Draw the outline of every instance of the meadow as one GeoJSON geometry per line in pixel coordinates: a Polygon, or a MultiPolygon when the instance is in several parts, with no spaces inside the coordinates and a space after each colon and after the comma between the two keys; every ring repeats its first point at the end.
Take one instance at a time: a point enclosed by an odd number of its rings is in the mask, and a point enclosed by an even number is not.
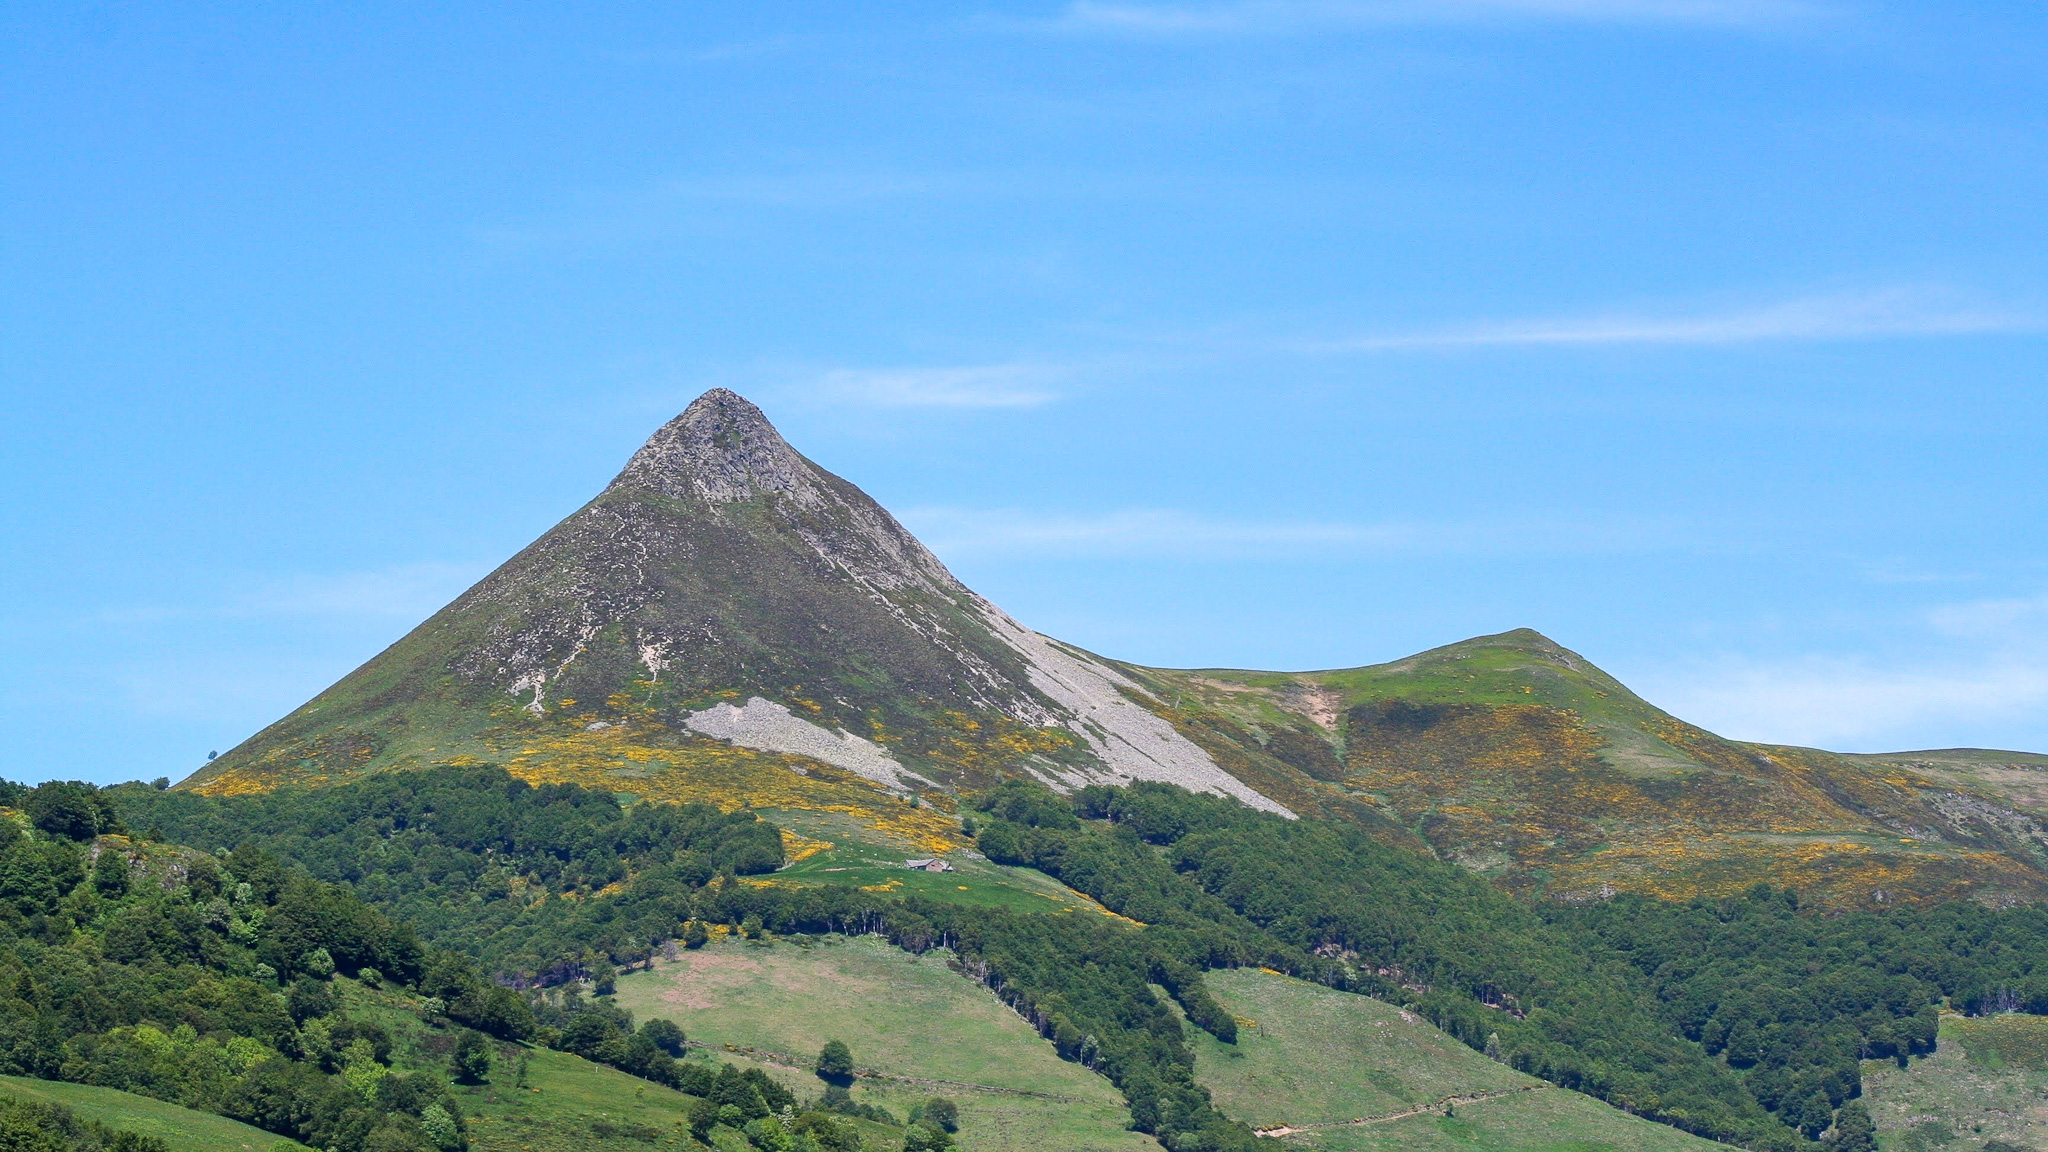
{"type": "Polygon", "coordinates": [[[1553,1087],[1487,1058],[1410,1013],[1385,1003],[1254,969],[1210,973],[1210,992],[1239,1020],[1237,1043],[1228,1046],[1201,1032],[1195,1036],[1196,1076],[1212,1092],[1221,1110],[1260,1129],[1295,1128],[1279,1139],[1282,1145],[1340,1152],[1372,1152],[1425,1149],[1434,1152],[1707,1152],[1718,1145],[1630,1115],[1584,1095],[1553,1087]]]}
{"type": "MultiPolygon", "coordinates": [[[[493,1041],[492,1069],[482,1085],[454,1085],[453,1092],[468,1119],[472,1152],[643,1152],[650,1148],[699,1148],[687,1132],[687,1114],[697,1098],[563,1052],[493,1041]]],[[[424,1026],[406,997],[389,989],[373,989],[341,976],[334,983],[350,1013],[383,1026],[394,1037],[393,1067],[403,1071],[429,1070],[447,1075],[453,1034],[424,1026]]]]}
{"type": "Polygon", "coordinates": [[[925,1098],[942,1094],[958,1103],[960,1117],[959,1146],[969,1152],[1037,1152],[1050,1147],[1081,1152],[1135,1152],[1158,1144],[1131,1130],[1121,1096],[1105,1079],[1060,1058],[1032,1027],[976,984],[948,968],[944,950],[914,956],[872,937],[820,937],[802,945],[786,941],[766,945],[725,937],[647,970],[618,977],[616,1000],[639,1020],[666,1016],[679,1024],[715,1058],[763,1067],[805,1098],[825,1088],[810,1068],[827,1039],[842,1039],[852,1050],[857,1073],[852,1091],[855,1101],[880,1106],[900,1118],[925,1098]]]}
{"type": "Polygon", "coordinates": [[[1877,1127],[1882,1152],[1976,1152],[1991,1140],[2048,1150],[2048,1019],[2016,1014],[1981,1017],[1943,1016],[1934,1055],[1915,1059],[1903,1070],[1890,1061],[1867,1061],[1863,1067],[1866,1105],[1877,1127]]]}
{"type": "Polygon", "coordinates": [[[1030,912],[1082,910],[1109,915],[1098,903],[1036,870],[994,864],[974,853],[956,850],[943,857],[955,870],[932,874],[903,867],[904,859],[924,855],[916,844],[893,841],[839,813],[810,813],[794,810],[767,810],[760,815],[786,830],[785,844],[790,863],[768,877],[753,881],[792,885],[840,884],[900,895],[915,895],[946,902],[1030,912]]]}
{"type": "Polygon", "coordinates": [[[79,1116],[118,1129],[163,1139],[173,1152],[272,1152],[275,1148],[304,1152],[300,1144],[227,1118],[111,1088],[0,1075],[0,1094],[40,1103],[65,1105],[79,1116]]]}

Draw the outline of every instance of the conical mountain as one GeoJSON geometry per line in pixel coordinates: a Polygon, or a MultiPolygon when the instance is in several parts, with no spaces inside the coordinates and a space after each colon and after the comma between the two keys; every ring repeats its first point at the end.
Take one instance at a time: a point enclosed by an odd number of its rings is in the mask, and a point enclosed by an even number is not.
{"type": "Polygon", "coordinates": [[[823,762],[898,791],[1027,773],[1064,786],[1093,781],[1166,780],[1281,811],[1155,714],[1145,689],[1109,663],[1028,630],[960,583],[930,551],[860,489],[810,462],[783,439],[756,406],[729,390],[712,389],[654,434],[599,495],[398,642],[298,710],[235,748],[189,783],[215,790],[467,756],[528,756],[531,767],[595,754],[587,745],[636,733],[641,765],[673,762],[657,746],[687,750],[705,740],[823,762]],[[534,745],[568,742],[552,759],[534,745]]]}
{"type": "Polygon", "coordinates": [[[1768,880],[1845,906],[1966,896],[1994,901],[2048,898],[2048,792],[2033,788],[2039,765],[2005,752],[1858,757],[1729,741],[1656,709],[1578,654],[1529,629],[1479,637],[1381,665],[1304,673],[1150,669],[1103,659],[1029,630],[967,588],[873,499],[796,452],[749,401],[722,389],[708,392],[650,438],[602,493],[385,651],[184,783],[203,792],[248,791],[433,763],[493,762],[530,781],[566,780],[654,799],[699,800],[801,813],[814,829],[848,816],[872,833],[941,851],[965,845],[958,823],[912,795],[949,807],[951,794],[1022,774],[1065,788],[1098,781],[1164,780],[1272,810],[1336,817],[1495,876],[1505,885],[1572,898],[1618,890],[1720,895],[1768,880]]]}

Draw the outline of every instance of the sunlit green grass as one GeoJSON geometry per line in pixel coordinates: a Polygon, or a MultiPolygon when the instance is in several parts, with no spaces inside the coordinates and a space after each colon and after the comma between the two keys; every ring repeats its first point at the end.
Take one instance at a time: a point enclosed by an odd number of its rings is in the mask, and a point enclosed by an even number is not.
{"type": "Polygon", "coordinates": [[[857,1078],[854,1097],[903,1116],[912,1105],[935,1093],[956,1100],[963,1121],[958,1144],[969,1152],[1023,1152],[1157,1149],[1150,1138],[1126,1130],[1128,1115],[1114,1086],[1078,1065],[1062,1061],[1033,1028],[978,984],[948,969],[944,951],[915,957],[874,938],[829,937],[806,948],[786,941],[765,947],[727,938],[618,980],[617,1001],[640,1019],[667,1017],[682,1025],[695,1043],[709,1044],[716,1058],[742,1060],[722,1046],[752,1050],[762,1065],[804,1097],[818,1095],[824,1086],[808,1068],[827,1039],[841,1039],[851,1046],[859,1070],[954,1083],[920,1084],[869,1076],[857,1078]],[[1012,1091],[976,1090],[974,1084],[1012,1091]]]}
{"type": "Polygon", "coordinates": [[[301,1145],[231,1119],[108,1088],[0,1075],[0,1094],[37,1102],[63,1104],[82,1117],[111,1127],[162,1138],[174,1152],[266,1152],[280,1144],[296,1150],[301,1145]]]}
{"type": "Polygon", "coordinates": [[[1891,1061],[1867,1061],[1863,1066],[1865,1102],[1878,1127],[1879,1145],[1887,1152],[1976,1152],[1987,1140],[1996,1139],[2048,1150],[2048,1026],[2044,1018],[2014,1014],[1983,1018],[1943,1017],[1934,1055],[1915,1059],[1903,1070],[1891,1061]]]}
{"type": "Polygon", "coordinates": [[[1225,1113],[1258,1126],[1340,1124],[1286,1137],[1277,1147],[1320,1148],[1336,1152],[1423,1149],[1454,1152],[1712,1152],[1712,1143],[1622,1112],[1591,1098],[1550,1086],[1493,1061],[1410,1014],[1382,1002],[1255,970],[1209,973],[1211,992],[1240,1020],[1237,1043],[1227,1045],[1191,1029],[1197,1054],[1196,1074],[1225,1113]],[[1499,1098],[1453,1104],[1448,1118],[1437,1107],[1446,1097],[1507,1093],[1499,1098]],[[1353,1126],[1346,1121],[1387,1116],[1419,1107],[1428,1110],[1408,1118],[1353,1126]]]}

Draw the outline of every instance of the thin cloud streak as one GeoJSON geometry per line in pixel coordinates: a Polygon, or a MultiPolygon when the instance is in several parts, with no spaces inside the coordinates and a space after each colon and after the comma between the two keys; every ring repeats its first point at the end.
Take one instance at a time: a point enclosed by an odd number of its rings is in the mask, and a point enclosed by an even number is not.
{"type": "Polygon", "coordinates": [[[1930,621],[1936,632],[1952,637],[2011,645],[2035,646],[2041,639],[2048,639],[2048,595],[2032,597],[1989,599],[1944,606],[1936,609],[1930,614],[1930,621]]]}
{"type": "Polygon", "coordinates": [[[1731,655],[1653,672],[1642,679],[1662,706],[1725,735],[1769,742],[1857,748],[1878,751],[1926,743],[1910,734],[1933,726],[1988,725],[2036,719],[2048,705],[2048,594],[1963,601],[1937,605],[1900,621],[1894,632],[1919,635],[1920,655],[1882,660],[1866,655],[1802,655],[1773,660],[1731,655]]]}
{"type": "Polygon", "coordinates": [[[1044,513],[1025,510],[927,507],[903,510],[899,517],[941,557],[1233,559],[1291,554],[1355,556],[1613,554],[1698,546],[1697,541],[1670,523],[1620,518],[1523,518],[1498,522],[1356,522],[1214,517],[1175,509],[1127,509],[1085,514],[1044,513]]]}
{"type": "Polygon", "coordinates": [[[343,620],[420,620],[433,613],[476,581],[482,574],[481,566],[428,562],[369,571],[298,575],[247,587],[208,603],[177,605],[144,605],[109,608],[98,615],[108,624],[138,626],[209,620],[247,620],[290,617],[343,620]]]}
{"type": "Polygon", "coordinates": [[[1296,350],[1307,353],[1329,353],[1498,347],[1549,347],[1655,345],[1724,345],[1779,341],[1840,341],[2041,332],[2048,324],[2043,313],[1960,304],[1945,294],[1919,289],[1892,289],[1878,292],[1807,297],[1752,308],[1696,315],[1613,315],[1591,317],[1522,321],[1413,333],[1376,335],[1298,344],[1296,350]]]}
{"type": "Polygon", "coordinates": [[[1158,36],[1269,35],[1309,34],[1334,28],[1464,24],[1505,21],[1540,21],[1598,24],[1680,25],[1741,28],[1811,19],[1829,13],[1822,5],[1791,0],[1380,0],[1376,2],[1345,2],[1341,0],[1261,0],[1193,5],[1103,3],[1096,0],[1078,0],[1061,15],[1056,26],[1070,30],[1158,36]]]}
{"type": "Polygon", "coordinates": [[[1937,664],[1915,668],[1879,667],[1862,660],[1815,658],[1781,663],[1730,660],[1696,670],[1686,683],[1672,685],[1657,693],[1659,705],[1721,734],[1739,739],[1874,751],[1890,750],[1885,737],[1928,724],[1987,723],[2029,718],[2048,705],[2048,666],[2008,657],[1992,663],[1937,664]]]}
{"type": "Polygon", "coordinates": [[[1067,375],[1064,369],[1029,365],[989,365],[981,366],[884,369],[832,369],[798,389],[820,397],[883,408],[1009,409],[1039,407],[1061,398],[1051,385],[1067,375]]]}

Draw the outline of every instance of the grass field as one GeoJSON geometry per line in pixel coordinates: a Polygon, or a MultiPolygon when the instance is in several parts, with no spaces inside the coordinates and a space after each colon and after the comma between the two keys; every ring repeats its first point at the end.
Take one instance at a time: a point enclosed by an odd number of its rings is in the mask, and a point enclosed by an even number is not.
{"type": "MultiPolygon", "coordinates": [[[[1106,1080],[1060,1059],[1036,1031],[977,985],[948,969],[943,951],[916,958],[873,938],[828,937],[807,947],[784,942],[765,947],[724,938],[649,971],[619,977],[617,1000],[640,1020],[666,1016],[684,1027],[693,1042],[738,1049],[806,1097],[819,1093],[824,1085],[807,1069],[826,1040],[836,1038],[849,1044],[860,1072],[853,1096],[902,1116],[913,1104],[931,1095],[946,1095],[957,1102],[962,1122],[957,1143],[967,1152],[1041,1152],[1046,1149],[1125,1152],[1158,1147],[1149,1137],[1125,1130],[1129,1119],[1120,1095],[1106,1080]]],[[[713,1055],[745,1064],[740,1054],[720,1050],[713,1055]]]]}
{"type": "Polygon", "coordinates": [[[1891,1061],[1866,1061],[1863,1071],[1866,1103],[1876,1124],[1883,1152],[1975,1152],[1993,1138],[2048,1151],[2048,1019],[2022,1015],[2004,1015],[1985,1018],[1945,1017],[1941,1023],[1936,1052],[1901,1070],[1891,1061]]]}
{"type": "MultiPolygon", "coordinates": [[[[472,1148],[477,1152],[642,1152],[652,1148],[702,1148],[687,1135],[687,1113],[696,1098],[565,1053],[494,1042],[493,1068],[484,1085],[456,1085],[453,1090],[469,1122],[472,1148]]],[[[394,1037],[393,1066],[403,1070],[432,1070],[446,1076],[454,1033],[432,1029],[418,1021],[409,999],[388,989],[374,990],[342,977],[335,982],[351,1015],[367,1017],[387,1028],[394,1037]]]]}
{"type": "Polygon", "coordinates": [[[1719,1145],[1640,1119],[1585,1096],[1552,1087],[1486,1058],[1421,1020],[1381,1002],[1254,970],[1209,973],[1211,991],[1240,1021],[1238,1043],[1228,1046],[1198,1032],[1196,1074],[1225,1112],[1259,1127],[1288,1126],[1307,1129],[1284,1137],[1279,1146],[1353,1152],[1427,1149],[1454,1152],[1708,1152],[1719,1145]],[[1445,1097],[1494,1097],[1455,1101],[1449,1118],[1437,1106],[1445,1097]],[[1402,1118],[1352,1124],[1419,1108],[1425,1111],[1402,1118]]]}
{"type": "Polygon", "coordinates": [[[488,1085],[455,1088],[459,1101],[470,1114],[471,1146],[478,1152],[574,1152],[584,1149],[700,1148],[687,1134],[687,1114],[695,1098],[564,1053],[536,1049],[502,1053],[488,1085]],[[525,1058],[524,1088],[519,1085],[519,1060],[525,1058]]]}
{"type": "Polygon", "coordinates": [[[1097,903],[1035,870],[997,865],[965,851],[945,855],[954,872],[928,873],[903,868],[904,858],[929,855],[910,844],[889,843],[842,814],[773,809],[762,816],[804,837],[801,856],[771,876],[756,881],[790,885],[843,884],[970,905],[1036,912],[1067,909],[1109,914],[1097,903]]]}
{"type": "Polygon", "coordinates": [[[116,1128],[162,1138],[174,1152],[265,1152],[279,1145],[298,1150],[301,1146],[276,1135],[225,1118],[114,1089],[0,1075],[0,1094],[39,1102],[66,1105],[79,1116],[116,1128]]]}

